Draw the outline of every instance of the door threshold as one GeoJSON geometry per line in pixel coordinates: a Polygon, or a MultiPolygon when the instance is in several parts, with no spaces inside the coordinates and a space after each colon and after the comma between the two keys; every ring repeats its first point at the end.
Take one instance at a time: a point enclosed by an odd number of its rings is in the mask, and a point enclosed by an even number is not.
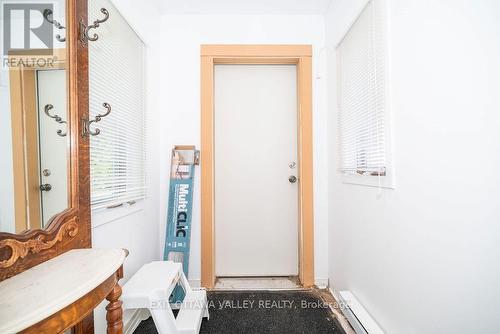
{"type": "Polygon", "coordinates": [[[213,290],[229,291],[250,290],[281,291],[279,290],[302,290],[303,288],[298,278],[294,276],[288,276],[284,277],[217,277],[215,285],[213,290]]]}

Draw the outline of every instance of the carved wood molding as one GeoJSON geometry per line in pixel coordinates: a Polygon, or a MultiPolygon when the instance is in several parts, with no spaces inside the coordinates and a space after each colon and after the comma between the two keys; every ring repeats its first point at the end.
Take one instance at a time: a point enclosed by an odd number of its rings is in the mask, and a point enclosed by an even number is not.
{"type": "Polygon", "coordinates": [[[47,238],[51,236],[45,234],[41,234],[33,238],[27,240],[7,239],[0,240],[0,249],[8,247],[11,248],[11,254],[9,258],[0,262],[0,269],[7,268],[15,264],[18,259],[26,257],[30,252],[34,254],[40,253],[41,251],[49,249],[63,240],[66,235],[73,239],[78,233],[78,225],[75,216],[73,218],[62,224],[57,232],[56,236],[48,241],[47,238]]]}
{"type": "Polygon", "coordinates": [[[91,228],[89,172],[89,140],[81,137],[82,127],[81,119],[88,119],[89,102],[88,93],[89,89],[88,80],[88,50],[86,46],[79,42],[79,22],[87,22],[87,0],[66,0],[67,26],[66,58],[68,110],[68,135],[70,144],[68,148],[70,152],[68,178],[69,194],[68,209],[54,217],[45,229],[34,229],[17,234],[9,233],[0,231],[0,282],[72,249],[91,247],[91,228]]]}

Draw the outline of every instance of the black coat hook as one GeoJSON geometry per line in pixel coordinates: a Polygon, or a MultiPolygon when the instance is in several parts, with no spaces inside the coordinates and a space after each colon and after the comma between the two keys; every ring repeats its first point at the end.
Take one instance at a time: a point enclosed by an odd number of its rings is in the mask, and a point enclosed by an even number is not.
{"type": "MultiPolygon", "coordinates": [[[[53,15],[53,11],[50,9],[45,9],[43,12],[43,16],[46,21],[54,25],[57,29],[59,29],[63,30],[67,28],[60,24],[61,23],[51,18],[48,17],[53,15]]],[[[65,42],[66,38],[61,36],[62,35],[58,34],[54,37],[60,42],[65,42]]]]}
{"type": "MultiPolygon", "coordinates": [[[[59,115],[51,115],[50,112],[53,109],[53,105],[50,104],[46,104],[44,108],[44,113],[49,117],[55,120],[57,123],[62,124],[67,124],[67,122],[62,119],[59,115]]],[[[57,130],[57,134],[62,137],[64,137],[68,134],[62,130],[58,129],[60,130],[57,130]]]]}
{"type": "Polygon", "coordinates": [[[104,13],[104,18],[95,20],[92,25],[90,25],[86,26],[84,22],[80,21],[80,40],[84,43],[88,42],[89,41],[97,41],[99,36],[95,33],[93,33],[93,36],[90,36],[89,33],[91,29],[95,29],[99,27],[101,23],[102,23],[106,22],[109,18],[109,13],[107,9],[105,8],[101,8],[100,10],[103,15],[104,13]]]}
{"type": "Polygon", "coordinates": [[[100,114],[96,116],[93,120],[88,120],[84,119],[83,122],[82,132],[82,136],[85,137],[89,135],[95,136],[100,134],[101,133],[100,129],[96,128],[93,132],[90,128],[91,123],[96,123],[101,121],[103,117],[104,117],[108,116],[111,112],[111,108],[110,104],[106,103],[103,103],[102,106],[107,110],[104,114],[100,114]]]}

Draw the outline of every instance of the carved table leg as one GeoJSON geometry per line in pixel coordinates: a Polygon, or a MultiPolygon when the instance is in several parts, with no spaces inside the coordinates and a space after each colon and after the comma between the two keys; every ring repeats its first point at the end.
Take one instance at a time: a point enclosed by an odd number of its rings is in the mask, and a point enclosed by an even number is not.
{"type": "Polygon", "coordinates": [[[114,287],[112,291],[108,294],[106,298],[110,302],[106,307],[107,312],[106,316],[107,324],[107,334],[122,334],[123,329],[122,314],[123,314],[122,307],[122,301],[118,299],[121,297],[122,290],[121,286],[117,283],[114,287]]]}

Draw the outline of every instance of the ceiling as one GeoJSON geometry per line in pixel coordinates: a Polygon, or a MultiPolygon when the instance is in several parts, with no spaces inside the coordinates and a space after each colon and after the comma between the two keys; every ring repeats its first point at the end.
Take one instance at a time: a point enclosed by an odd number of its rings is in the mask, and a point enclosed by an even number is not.
{"type": "Polygon", "coordinates": [[[161,8],[163,14],[215,14],[254,15],[275,15],[277,14],[290,15],[324,14],[332,0],[160,0],[161,8]]]}

